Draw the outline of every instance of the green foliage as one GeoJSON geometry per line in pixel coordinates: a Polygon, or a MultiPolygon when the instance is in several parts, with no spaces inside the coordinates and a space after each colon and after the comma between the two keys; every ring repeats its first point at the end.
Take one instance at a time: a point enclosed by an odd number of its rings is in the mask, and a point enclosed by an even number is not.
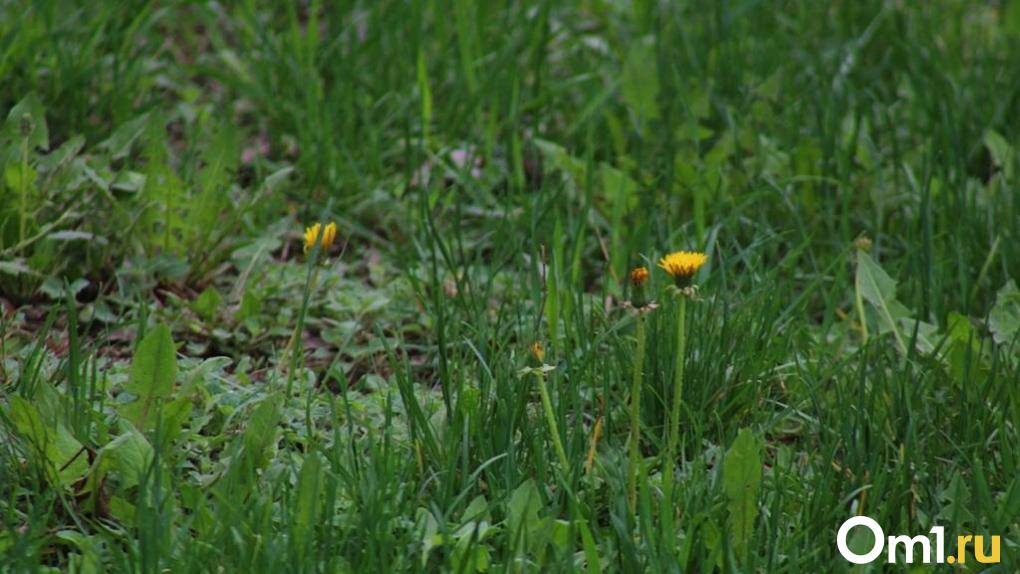
{"type": "Polygon", "coordinates": [[[10,397],[8,417],[21,436],[28,441],[29,447],[33,452],[43,456],[32,458],[43,465],[43,474],[53,487],[68,486],[81,478],[88,468],[83,445],[77,441],[65,425],[58,420],[55,412],[45,416],[28,400],[18,396],[10,397]]]}
{"type": "MultiPolygon", "coordinates": [[[[1014,70],[1020,69],[1020,2],[717,2],[595,2],[107,3],[13,1],[0,4],[0,462],[0,571],[448,572],[855,572],[834,552],[835,529],[848,516],[867,513],[892,533],[1001,534],[1004,572],[1018,571],[1015,519],[1020,508],[1018,437],[1020,342],[1018,151],[1020,119],[1014,70]],[[675,322],[658,256],[676,249],[703,249],[710,257],[689,308],[686,357],[676,357],[675,322]],[[629,443],[635,327],[626,274],[635,264],[651,267],[644,358],[635,444],[629,443]],[[679,360],[685,367],[672,506],[662,504],[671,381],[679,360]],[[340,229],[336,246],[312,264],[302,250],[302,226],[329,220],[340,229]],[[526,367],[541,370],[567,465],[553,452],[538,389],[518,376],[526,367]],[[636,457],[636,502],[628,503],[629,453],[636,457]],[[528,359],[534,340],[546,348],[544,367],[528,359]]],[[[868,532],[857,530],[850,546],[866,547],[868,532]]]]}

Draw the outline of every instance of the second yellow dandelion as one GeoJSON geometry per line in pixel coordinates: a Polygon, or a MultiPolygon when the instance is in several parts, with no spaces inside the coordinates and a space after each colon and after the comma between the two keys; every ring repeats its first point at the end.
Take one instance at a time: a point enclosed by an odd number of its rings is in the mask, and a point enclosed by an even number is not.
{"type": "Polygon", "coordinates": [[[317,241],[320,242],[323,251],[328,251],[333,244],[335,240],[337,228],[335,222],[330,222],[324,228],[319,222],[306,228],[304,234],[304,252],[307,253],[313,249],[317,241]]]}

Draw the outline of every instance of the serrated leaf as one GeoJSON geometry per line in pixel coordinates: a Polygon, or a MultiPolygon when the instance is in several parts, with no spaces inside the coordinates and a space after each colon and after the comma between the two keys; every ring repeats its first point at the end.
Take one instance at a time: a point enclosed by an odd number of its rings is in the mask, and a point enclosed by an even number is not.
{"type": "Polygon", "coordinates": [[[99,147],[108,151],[110,155],[111,159],[120,159],[126,156],[129,152],[133,143],[144,131],[149,118],[149,114],[145,113],[119,126],[108,139],[100,143],[99,147]]]}
{"type": "Polygon", "coordinates": [[[734,442],[726,452],[723,463],[723,489],[728,502],[729,518],[728,525],[733,547],[738,557],[743,555],[753,532],[758,512],[758,492],[761,481],[762,469],[760,440],[747,428],[740,430],[734,442]]]}
{"type": "Polygon", "coordinates": [[[879,332],[892,332],[901,352],[906,352],[906,346],[898,326],[899,320],[911,317],[909,310],[898,301],[895,296],[896,282],[866,252],[860,251],[857,255],[857,267],[855,283],[858,307],[861,313],[862,324],[867,328],[862,301],[866,301],[876,310],[879,324],[879,332]]]}

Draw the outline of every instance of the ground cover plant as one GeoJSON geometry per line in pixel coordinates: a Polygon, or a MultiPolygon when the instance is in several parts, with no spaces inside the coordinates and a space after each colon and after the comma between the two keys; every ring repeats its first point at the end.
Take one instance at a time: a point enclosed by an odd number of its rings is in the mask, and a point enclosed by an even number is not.
{"type": "MultiPolygon", "coordinates": [[[[1020,1],[610,1],[142,2],[0,2],[0,572],[715,572],[1020,571],[1020,155],[1020,1]],[[892,564],[853,565],[837,552],[837,529],[857,514],[872,517],[892,536],[946,528],[946,555],[958,555],[956,534],[998,535],[998,563],[933,564],[892,564]]],[[[873,541],[859,528],[848,543],[863,554],[873,541]]]]}

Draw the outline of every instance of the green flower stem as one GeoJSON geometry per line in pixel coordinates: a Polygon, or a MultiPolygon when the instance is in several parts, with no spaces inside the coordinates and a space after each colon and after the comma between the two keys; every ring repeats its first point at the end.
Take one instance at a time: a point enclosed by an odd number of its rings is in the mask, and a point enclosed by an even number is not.
{"type": "Polygon", "coordinates": [[[672,520],[674,476],[674,469],[679,438],[679,423],[682,397],[686,340],[685,326],[687,297],[681,294],[678,299],[676,352],[675,357],[676,362],[673,394],[669,422],[669,431],[666,454],[663,464],[663,486],[665,502],[665,507],[670,514],[667,524],[672,524],[672,520]]]}
{"type": "Polygon", "coordinates": [[[635,357],[633,367],[633,377],[631,391],[630,416],[631,421],[629,453],[628,484],[628,501],[632,514],[636,514],[637,488],[637,482],[640,459],[639,451],[640,435],[641,398],[643,387],[643,367],[645,351],[645,315],[639,311],[637,315],[636,336],[637,341],[635,357]]]}
{"type": "Polygon", "coordinates": [[[546,383],[544,374],[537,374],[538,384],[544,412],[557,456],[565,474],[569,472],[570,468],[569,462],[561,440],[546,383]]]}
{"type": "Polygon", "coordinates": [[[27,137],[22,143],[22,161],[19,185],[20,189],[20,197],[21,203],[19,213],[19,243],[24,242],[27,228],[28,212],[28,191],[29,185],[28,180],[29,160],[28,151],[29,149],[27,137]]]}
{"type": "Polygon", "coordinates": [[[289,363],[289,367],[286,386],[286,397],[291,397],[295,373],[298,367],[298,361],[303,353],[302,342],[302,337],[304,325],[312,292],[316,289],[318,270],[317,265],[320,251],[319,244],[320,239],[316,237],[316,244],[308,261],[308,268],[305,287],[302,297],[302,301],[293,335],[285,351],[284,360],[280,363],[289,363]],[[286,359],[289,352],[289,361],[286,359]]]}

